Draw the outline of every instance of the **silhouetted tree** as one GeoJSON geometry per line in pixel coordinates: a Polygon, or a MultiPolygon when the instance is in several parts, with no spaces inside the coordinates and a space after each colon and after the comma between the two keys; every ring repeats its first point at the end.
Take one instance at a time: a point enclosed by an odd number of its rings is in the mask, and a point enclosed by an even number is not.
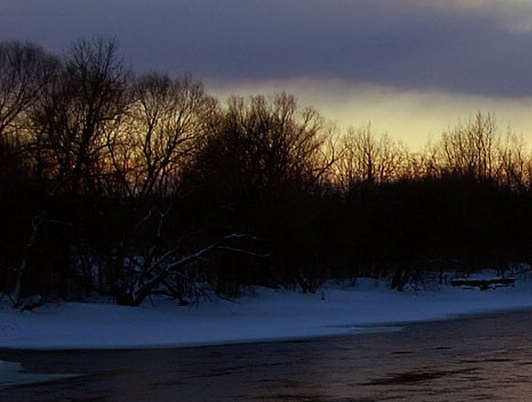
{"type": "Polygon", "coordinates": [[[29,137],[26,148],[30,153],[35,179],[39,179],[28,213],[27,226],[31,226],[20,264],[17,270],[14,299],[18,305],[23,294],[37,290],[43,284],[48,282],[53,291],[63,297],[69,297],[71,278],[73,274],[72,253],[82,239],[90,237],[87,228],[98,210],[93,201],[104,194],[104,180],[107,174],[105,148],[105,133],[118,125],[126,104],[124,95],[128,74],[116,58],[116,42],[102,39],[75,42],[62,61],[60,68],[48,85],[44,87],[41,96],[33,100],[25,118],[29,137]],[[21,282],[24,276],[27,284],[34,283],[25,290],[21,282]]]}
{"type": "Polygon", "coordinates": [[[36,131],[35,145],[39,156],[51,165],[48,173],[57,183],[61,183],[62,190],[74,195],[89,193],[101,193],[104,187],[103,180],[107,172],[106,139],[110,130],[117,130],[127,106],[127,99],[125,95],[129,74],[117,58],[117,44],[114,40],[96,39],[90,41],[82,40],[73,44],[65,57],[63,71],[53,88],[35,112],[33,118],[36,131]]]}
{"type": "Polygon", "coordinates": [[[215,101],[206,95],[201,82],[193,80],[189,75],[179,79],[172,79],[167,76],[155,74],[148,74],[137,78],[129,89],[130,103],[127,120],[109,142],[114,167],[120,175],[127,195],[142,199],[153,194],[163,197],[175,192],[183,169],[187,164],[197,146],[199,138],[204,134],[205,116],[215,105],[215,101]]]}
{"type": "Polygon", "coordinates": [[[524,139],[522,137],[509,132],[501,143],[499,151],[500,165],[497,178],[500,184],[510,187],[518,191],[524,191],[526,187],[530,187],[530,173],[529,169],[530,163],[530,159],[526,155],[524,139]]]}
{"type": "Polygon", "coordinates": [[[479,112],[475,116],[464,124],[461,124],[443,133],[440,141],[439,148],[442,167],[445,171],[455,174],[461,177],[468,177],[480,180],[491,180],[496,176],[497,170],[497,152],[500,145],[501,139],[497,129],[494,116],[489,113],[485,115],[479,112]]]}
{"type": "Polygon", "coordinates": [[[367,126],[357,130],[349,129],[348,133],[342,138],[341,156],[336,163],[342,185],[348,189],[355,185],[362,183],[368,184],[390,182],[396,180],[403,174],[407,160],[407,152],[403,145],[395,142],[386,134],[376,137],[371,130],[370,123],[367,126]]]}
{"type": "Polygon", "coordinates": [[[0,42],[0,138],[4,139],[8,136],[19,130],[22,123],[16,120],[24,118],[25,112],[39,100],[45,87],[56,72],[58,61],[56,57],[48,54],[41,48],[31,43],[11,42],[0,42]]]}
{"type": "Polygon", "coordinates": [[[320,180],[328,171],[332,164],[332,155],[326,152],[327,131],[320,115],[312,109],[300,109],[294,96],[279,94],[271,97],[255,96],[247,99],[236,97],[231,98],[225,108],[221,108],[211,117],[208,135],[202,144],[194,164],[189,172],[189,177],[203,198],[210,199],[211,216],[215,216],[210,223],[233,229],[244,229],[272,242],[272,247],[280,246],[272,259],[279,272],[264,274],[280,277],[291,271],[286,277],[295,281],[295,272],[304,267],[303,259],[310,258],[309,249],[311,242],[304,242],[305,236],[313,236],[308,225],[309,217],[304,214],[311,211],[305,206],[312,203],[312,198],[318,191],[320,180]],[[289,254],[295,254],[301,257],[295,266],[288,266],[289,254]]]}
{"type": "MultiPolygon", "coordinates": [[[[107,144],[116,180],[116,186],[112,194],[114,199],[119,200],[119,210],[111,208],[108,213],[115,224],[114,233],[106,238],[113,248],[109,265],[111,269],[110,278],[115,294],[133,294],[126,284],[131,284],[130,276],[146,271],[156,261],[168,261],[161,258],[171,249],[177,252],[176,246],[186,230],[186,223],[180,221],[184,213],[175,205],[180,204],[182,172],[189,162],[204,131],[205,117],[217,103],[206,94],[201,83],[188,76],[176,79],[157,74],[146,74],[135,79],[128,88],[129,105],[127,115],[121,123],[120,129],[109,133],[107,144]],[[134,264],[140,259],[143,264],[134,264]]],[[[164,283],[175,291],[184,287],[174,282],[185,278],[181,275],[165,276],[164,283]]]]}
{"type": "Polygon", "coordinates": [[[295,97],[284,93],[271,96],[233,97],[223,104],[207,95],[201,83],[187,75],[177,78],[154,73],[133,77],[119,60],[116,41],[97,39],[76,41],[60,59],[34,45],[15,42],[0,43],[0,219],[3,229],[0,239],[0,289],[11,296],[15,305],[23,307],[27,296],[37,294],[68,298],[85,295],[94,289],[113,295],[120,304],[138,305],[150,295],[164,293],[184,304],[203,292],[204,287],[235,296],[243,285],[297,285],[305,292],[314,292],[326,278],[388,275],[392,286],[400,290],[409,282],[417,281],[439,261],[455,260],[464,271],[486,266],[504,267],[509,261],[530,261],[532,214],[532,160],[522,138],[511,133],[501,136],[493,115],[480,113],[444,132],[440,138],[413,154],[386,134],[376,136],[369,125],[341,136],[313,109],[299,107],[295,97]]]}
{"type": "Polygon", "coordinates": [[[233,200],[237,198],[260,196],[274,197],[288,187],[301,188],[312,186],[329,165],[330,161],[324,160],[323,147],[325,141],[322,118],[312,109],[299,110],[295,97],[281,93],[269,99],[262,96],[257,96],[247,99],[235,97],[230,99],[226,108],[220,110],[211,120],[210,134],[203,143],[194,167],[197,178],[222,200],[233,200]]]}

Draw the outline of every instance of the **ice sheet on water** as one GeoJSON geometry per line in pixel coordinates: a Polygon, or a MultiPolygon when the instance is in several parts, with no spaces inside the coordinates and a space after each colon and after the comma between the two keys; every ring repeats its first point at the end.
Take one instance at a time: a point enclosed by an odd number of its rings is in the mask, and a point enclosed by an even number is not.
{"type": "Polygon", "coordinates": [[[39,374],[26,372],[21,363],[13,362],[9,362],[0,360],[0,388],[17,385],[23,385],[32,384],[51,381],[74,377],[77,376],[74,374],[39,374]]]}

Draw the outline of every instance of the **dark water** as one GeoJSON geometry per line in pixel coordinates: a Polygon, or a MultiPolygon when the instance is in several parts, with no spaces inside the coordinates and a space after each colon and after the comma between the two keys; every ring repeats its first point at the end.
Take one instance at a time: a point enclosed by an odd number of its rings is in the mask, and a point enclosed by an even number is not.
{"type": "Polygon", "coordinates": [[[532,312],[519,312],[504,315],[479,317],[446,322],[409,325],[400,332],[346,336],[297,341],[165,350],[35,352],[0,351],[0,360],[21,363],[25,371],[33,374],[68,373],[76,376],[43,383],[5,386],[0,391],[0,401],[276,401],[332,401],[336,402],[411,401],[532,401],[532,312]]]}

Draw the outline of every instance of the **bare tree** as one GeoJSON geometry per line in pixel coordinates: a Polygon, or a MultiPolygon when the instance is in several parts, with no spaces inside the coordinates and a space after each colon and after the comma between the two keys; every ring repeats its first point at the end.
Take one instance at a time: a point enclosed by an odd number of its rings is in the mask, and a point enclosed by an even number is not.
{"type": "MultiPolygon", "coordinates": [[[[39,102],[57,72],[59,65],[58,59],[48,54],[41,48],[30,43],[12,42],[1,42],[0,47],[0,174],[1,180],[0,193],[1,197],[18,198],[24,193],[20,190],[25,186],[21,181],[27,177],[24,150],[29,139],[29,132],[28,115],[37,102],[39,102]]],[[[17,266],[16,260],[9,261],[9,266],[16,266],[12,270],[14,277],[10,296],[14,305],[18,306],[21,302],[22,287],[29,260],[44,221],[44,216],[39,213],[32,217],[32,227],[25,245],[21,249],[20,261],[17,266]]],[[[26,218],[20,209],[3,212],[26,218]]],[[[15,248],[19,248],[12,241],[4,239],[15,248]]]]}
{"type": "Polygon", "coordinates": [[[340,180],[347,188],[360,183],[379,183],[392,181],[400,177],[404,172],[405,166],[408,159],[408,154],[403,144],[394,142],[386,133],[378,137],[372,132],[370,123],[368,125],[357,130],[353,129],[349,130],[342,140],[342,147],[341,156],[338,160],[337,167],[340,176],[340,180]]]}
{"type": "Polygon", "coordinates": [[[179,79],[172,79],[165,75],[149,74],[137,78],[130,89],[130,104],[127,121],[108,143],[114,167],[120,174],[128,195],[142,199],[149,195],[157,194],[163,197],[175,192],[181,172],[193,153],[199,138],[203,134],[204,116],[215,105],[215,101],[206,95],[200,81],[194,81],[189,75],[179,79]]]}
{"type": "MultiPolygon", "coordinates": [[[[108,131],[106,143],[109,157],[116,182],[116,188],[110,194],[121,201],[122,207],[119,213],[124,218],[118,221],[117,236],[113,239],[114,255],[109,263],[111,267],[111,285],[118,298],[135,295],[128,287],[137,271],[131,271],[131,263],[140,259],[142,263],[136,270],[144,271],[153,264],[159,266],[168,262],[168,249],[176,249],[184,230],[179,221],[179,211],[175,206],[182,195],[180,191],[183,170],[189,163],[199,141],[205,131],[205,118],[216,105],[216,101],[205,93],[202,83],[187,75],[175,80],[165,75],[151,73],[136,78],[127,89],[128,105],[127,112],[118,129],[108,131]]],[[[179,275],[165,275],[164,282],[167,290],[172,289],[175,296],[185,281],[181,270],[179,275]]],[[[144,296],[152,290],[148,286],[141,292],[144,296]]],[[[144,281],[145,276],[138,280],[144,281]]]]}
{"type": "Polygon", "coordinates": [[[525,154],[525,144],[523,138],[509,131],[500,146],[499,153],[500,163],[499,171],[497,177],[500,183],[508,186],[519,191],[523,190],[528,186],[529,178],[527,170],[527,163],[530,159],[525,154]]]}
{"type": "Polygon", "coordinates": [[[20,185],[20,181],[27,175],[26,156],[24,150],[29,140],[29,133],[31,129],[28,123],[28,113],[41,98],[57,72],[59,64],[58,59],[46,53],[39,47],[30,43],[12,42],[0,42],[0,178],[2,187],[7,186],[9,182],[11,187],[20,185]]]}
{"type": "Polygon", "coordinates": [[[496,176],[497,166],[497,151],[500,145],[501,139],[497,128],[495,119],[493,115],[489,113],[485,115],[479,112],[474,117],[470,119],[464,124],[459,124],[443,133],[439,145],[440,159],[444,170],[462,177],[467,177],[479,180],[487,180],[492,179],[496,176]]]}
{"type": "Polygon", "coordinates": [[[123,115],[126,105],[125,91],[129,75],[117,58],[117,42],[113,40],[95,39],[90,41],[82,40],[73,44],[65,57],[63,71],[56,84],[32,116],[35,128],[35,147],[39,158],[44,159],[51,167],[49,174],[59,182],[64,183],[64,189],[73,194],[88,192],[101,193],[103,184],[102,179],[106,173],[105,167],[106,133],[110,130],[115,129],[123,115]]]}
{"type": "Polygon", "coordinates": [[[265,257],[263,255],[235,247],[235,243],[240,239],[255,239],[247,234],[233,233],[209,242],[205,245],[183,254],[182,245],[179,241],[172,246],[162,250],[157,254],[150,254],[148,258],[139,258],[128,260],[128,268],[129,274],[124,277],[120,292],[117,299],[119,304],[134,306],[138,306],[150,295],[161,293],[169,295],[179,300],[181,304],[186,304],[186,296],[199,297],[204,293],[201,287],[202,278],[197,275],[198,269],[189,270],[190,267],[205,259],[212,253],[216,251],[243,253],[257,257],[265,257]],[[194,295],[186,295],[188,287],[190,291],[194,295]],[[194,272],[193,276],[189,272],[194,272]]]}
{"type": "Polygon", "coordinates": [[[302,188],[314,185],[331,164],[324,150],[326,135],[322,117],[312,109],[300,109],[294,96],[282,94],[271,97],[257,96],[246,99],[237,96],[229,99],[227,107],[215,114],[211,123],[210,135],[204,141],[195,163],[195,173],[200,175],[199,180],[208,186],[210,192],[226,200],[233,199],[239,195],[243,198],[264,195],[275,197],[281,190],[296,187],[302,188]]]}
{"type": "Polygon", "coordinates": [[[17,120],[33,105],[37,102],[42,95],[44,87],[49,84],[50,79],[54,74],[58,65],[58,59],[48,54],[41,48],[31,43],[9,42],[0,42],[0,138],[2,138],[15,130],[18,125],[17,120]]]}
{"type": "Polygon", "coordinates": [[[205,224],[209,227],[231,231],[245,230],[278,245],[274,261],[253,273],[249,267],[222,265],[219,270],[234,283],[264,282],[277,283],[295,280],[298,271],[300,277],[311,278],[307,263],[317,251],[310,239],[309,230],[312,212],[311,205],[317,205],[325,179],[331,170],[336,154],[332,152],[328,136],[331,132],[322,117],[313,109],[299,107],[296,97],[282,93],[271,96],[232,97],[210,117],[208,134],[203,141],[189,173],[196,190],[197,197],[204,201],[208,209],[216,218],[205,224]],[[309,235],[305,242],[300,235],[303,232],[309,235]],[[295,255],[302,258],[291,258],[295,255]]]}
{"type": "MultiPolygon", "coordinates": [[[[22,261],[16,271],[14,298],[16,304],[20,304],[21,295],[25,292],[23,279],[32,268],[30,263],[46,266],[48,260],[61,260],[61,264],[54,264],[49,273],[40,267],[40,275],[42,279],[55,275],[61,283],[56,290],[63,294],[68,295],[68,280],[71,268],[68,262],[70,258],[70,247],[78,240],[67,235],[74,221],[90,222],[89,211],[82,211],[80,202],[67,203],[59,198],[66,194],[76,196],[103,195],[104,179],[109,172],[106,166],[105,144],[106,132],[115,128],[123,113],[125,105],[124,93],[128,75],[117,58],[116,41],[95,39],[76,42],[65,56],[57,72],[25,111],[25,126],[30,137],[26,148],[32,156],[33,167],[40,180],[39,189],[26,212],[31,218],[31,231],[21,256],[22,261]],[[57,248],[55,252],[46,254],[40,248],[47,242],[57,248]],[[44,233],[55,233],[45,239],[44,233]]],[[[89,233],[83,232],[85,238],[89,233]]]]}

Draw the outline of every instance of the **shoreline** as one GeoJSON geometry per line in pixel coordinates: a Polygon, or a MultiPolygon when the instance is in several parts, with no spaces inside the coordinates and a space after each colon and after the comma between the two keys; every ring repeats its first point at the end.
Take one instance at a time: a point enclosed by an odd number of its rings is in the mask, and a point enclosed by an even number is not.
{"type": "Polygon", "coordinates": [[[0,306],[0,350],[111,350],[183,348],[205,346],[278,341],[374,332],[371,328],[386,329],[420,323],[466,319],[477,316],[501,314],[532,310],[532,295],[527,286],[484,291],[456,289],[445,287],[440,290],[400,293],[372,285],[361,288],[325,287],[326,299],[321,301],[320,295],[303,294],[292,291],[276,291],[260,288],[236,301],[217,300],[197,306],[179,307],[169,300],[156,300],[155,304],[132,308],[102,303],[66,303],[46,305],[32,312],[22,312],[0,306]]]}
{"type": "MultiPolygon", "coordinates": [[[[259,338],[250,340],[228,341],[224,341],[208,343],[191,343],[172,345],[173,344],[157,345],[148,345],[137,347],[130,347],[126,346],[113,348],[90,347],[80,348],[21,348],[0,346],[0,354],[36,353],[91,352],[96,352],[100,353],[109,352],[127,352],[147,350],[147,351],[187,349],[217,347],[245,345],[272,343],[305,343],[313,340],[348,337],[379,335],[406,331],[411,327],[434,324],[449,324],[480,319],[491,319],[499,317],[507,318],[512,315],[518,315],[527,313],[532,314],[532,306],[501,311],[470,313],[430,320],[402,322],[392,323],[387,325],[377,324],[368,324],[355,327],[356,331],[333,333],[326,333],[317,335],[303,336],[290,336],[279,338],[259,338]]],[[[4,361],[0,357],[0,362],[4,361]]]]}

